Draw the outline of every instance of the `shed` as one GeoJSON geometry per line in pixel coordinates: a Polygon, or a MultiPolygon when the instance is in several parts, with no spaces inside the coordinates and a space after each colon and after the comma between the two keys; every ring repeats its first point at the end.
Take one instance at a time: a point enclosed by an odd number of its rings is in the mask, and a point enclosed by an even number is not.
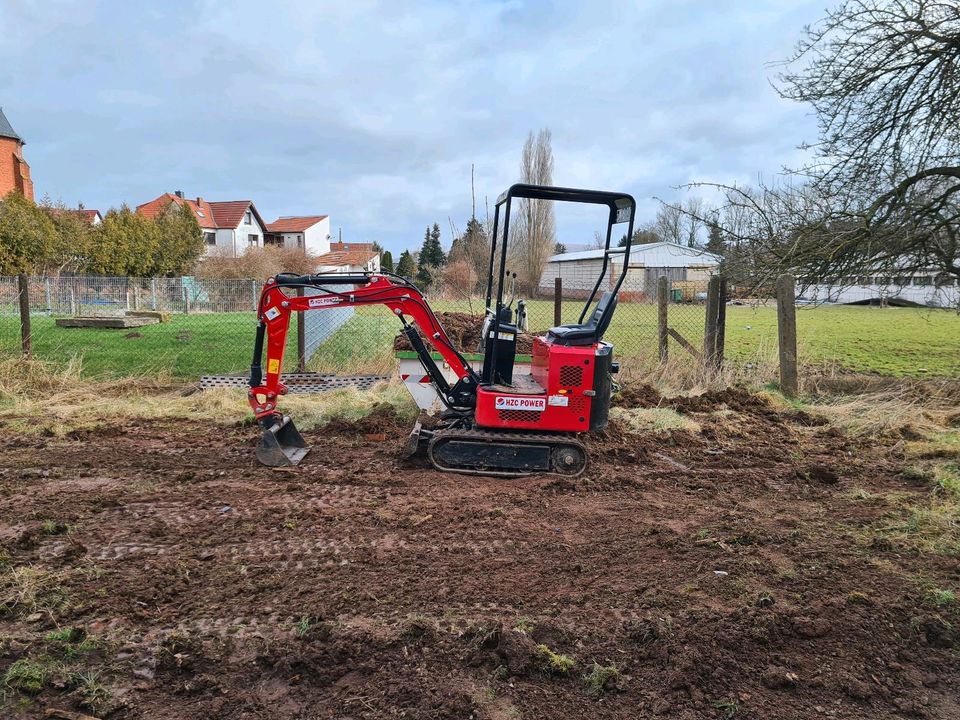
{"type": "MultiPolygon", "coordinates": [[[[667,276],[673,283],[706,284],[711,276],[716,273],[722,257],[698,248],[692,248],[669,242],[657,242],[633,246],[630,251],[627,274],[621,291],[622,299],[629,300],[631,295],[653,297],[659,276],[667,276]]],[[[541,293],[550,294],[553,290],[556,277],[561,277],[565,297],[585,297],[592,289],[602,269],[604,250],[600,249],[565,253],[549,257],[539,283],[541,293]]],[[[624,260],[624,248],[611,248],[606,277],[601,289],[613,284],[620,273],[624,260]]]]}

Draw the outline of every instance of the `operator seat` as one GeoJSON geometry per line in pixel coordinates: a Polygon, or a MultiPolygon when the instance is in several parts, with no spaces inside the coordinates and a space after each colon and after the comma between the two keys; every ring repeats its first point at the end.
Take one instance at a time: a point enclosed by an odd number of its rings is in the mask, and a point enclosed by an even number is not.
{"type": "Polygon", "coordinates": [[[567,346],[587,346],[599,342],[608,327],[617,304],[617,296],[612,292],[608,291],[603,293],[593,313],[588,322],[581,324],[567,324],[550,329],[547,334],[547,340],[558,345],[567,346]]]}

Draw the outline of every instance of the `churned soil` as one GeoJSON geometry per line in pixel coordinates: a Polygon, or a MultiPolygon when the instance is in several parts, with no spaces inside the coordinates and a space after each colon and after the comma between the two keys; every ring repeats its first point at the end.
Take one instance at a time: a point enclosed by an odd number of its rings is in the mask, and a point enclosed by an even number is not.
{"type": "Polygon", "coordinates": [[[46,663],[49,671],[35,696],[8,686],[0,697],[0,716],[39,718],[51,707],[122,719],[252,718],[685,718],[960,718],[957,611],[924,602],[922,581],[956,588],[956,560],[863,542],[861,532],[885,512],[879,493],[921,493],[887,448],[857,441],[803,413],[783,413],[738,389],[693,398],[663,399],[653,388],[637,387],[623,393],[621,406],[671,407],[695,422],[699,430],[633,434],[617,422],[588,440],[591,458],[586,474],[570,480],[545,475],[509,480],[435,472],[420,459],[401,461],[399,449],[409,428],[383,408],[357,425],[340,421],[305,434],[313,449],[299,468],[276,471],[256,465],[254,427],[213,428],[185,421],[128,422],[61,438],[4,436],[0,443],[0,533],[4,605],[0,609],[0,676],[18,662],[46,663]],[[92,671],[106,692],[90,711],[89,686],[77,674],[92,671]],[[92,641],[67,652],[61,634],[66,627],[92,641]]]}
{"type": "MultiPolygon", "coordinates": [[[[441,312],[436,315],[454,346],[462,353],[476,353],[482,333],[483,316],[474,315],[458,312],[441,312]]],[[[534,335],[527,333],[518,333],[516,340],[516,350],[517,354],[531,355],[534,335]]],[[[394,351],[413,350],[405,335],[399,333],[394,340],[394,351]]]]}

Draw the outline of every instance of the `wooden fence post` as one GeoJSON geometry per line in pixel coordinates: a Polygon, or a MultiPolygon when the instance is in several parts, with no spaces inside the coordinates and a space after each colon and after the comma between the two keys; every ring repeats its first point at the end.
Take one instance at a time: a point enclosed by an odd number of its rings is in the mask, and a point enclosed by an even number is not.
{"type": "Polygon", "coordinates": [[[720,284],[718,275],[710,278],[707,293],[703,358],[707,369],[712,371],[716,366],[716,357],[718,326],[719,288],[720,284]]]}
{"type": "Polygon", "coordinates": [[[32,349],[30,321],[30,313],[28,289],[28,279],[26,275],[22,273],[18,275],[19,297],[19,306],[21,325],[21,330],[22,348],[24,356],[30,358],[32,349]]]}
{"type": "Polygon", "coordinates": [[[780,373],[780,384],[782,392],[789,397],[795,397],[798,391],[797,339],[795,295],[795,279],[792,275],[786,274],[778,277],[777,286],[778,334],[780,373]]]}
{"type": "MultiPolygon", "coordinates": [[[[297,370],[300,373],[304,373],[306,369],[305,338],[305,315],[304,311],[297,311],[297,359],[298,357],[297,370]]],[[[304,287],[297,288],[297,294],[300,298],[304,296],[304,287]]]]}
{"type": "Polygon", "coordinates": [[[554,289],[554,326],[560,326],[562,321],[561,319],[562,313],[562,279],[559,275],[555,278],[554,289]]]}
{"type": "Polygon", "coordinates": [[[658,322],[659,361],[664,364],[668,359],[668,316],[669,294],[669,279],[665,276],[661,276],[657,282],[658,322]]]}
{"type": "Polygon", "coordinates": [[[715,364],[717,371],[722,370],[724,361],[725,347],[725,329],[727,294],[727,279],[723,277],[719,277],[719,285],[717,315],[717,330],[715,346],[715,364]]]}

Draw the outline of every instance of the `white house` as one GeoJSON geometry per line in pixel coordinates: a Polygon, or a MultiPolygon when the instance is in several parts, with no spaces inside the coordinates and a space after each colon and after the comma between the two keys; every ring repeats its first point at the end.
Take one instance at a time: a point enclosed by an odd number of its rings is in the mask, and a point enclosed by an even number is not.
{"type": "Polygon", "coordinates": [[[325,215],[314,215],[310,216],[282,216],[274,222],[267,225],[266,243],[287,248],[297,248],[313,255],[320,255],[330,252],[331,248],[330,219],[325,215]]]}
{"type": "Polygon", "coordinates": [[[200,197],[193,199],[185,198],[181,190],[174,193],[166,193],[151,201],[138,206],[137,212],[155,220],[172,203],[182,206],[187,206],[195,215],[202,230],[205,242],[205,256],[216,254],[237,257],[253,247],[263,247],[266,225],[252,201],[247,200],[210,202],[200,197]]]}
{"type": "Polygon", "coordinates": [[[373,247],[373,243],[354,243],[332,242],[330,252],[318,256],[318,272],[331,272],[335,271],[354,272],[380,272],[380,255],[373,247]]]}
{"type": "MultiPolygon", "coordinates": [[[[699,249],[668,242],[656,242],[631,246],[628,264],[628,272],[621,292],[650,296],[654,295],[658,277],[665,276],[675,283],[706,284],[711,276],[716,273],[722,257],[699,249]]],[[[544,294],[553,293],[555,278],[560,277],[565,297],[574,297],[589,294],[600,275],[603,264],[604,249],[564,253],[552,256],[548,259],[539,283],[540,291],[544,294]]],[[[623,267],[624,259],[624,248],[611,248],[605,280],[600,289],[615,283],[623,267]]]]}

